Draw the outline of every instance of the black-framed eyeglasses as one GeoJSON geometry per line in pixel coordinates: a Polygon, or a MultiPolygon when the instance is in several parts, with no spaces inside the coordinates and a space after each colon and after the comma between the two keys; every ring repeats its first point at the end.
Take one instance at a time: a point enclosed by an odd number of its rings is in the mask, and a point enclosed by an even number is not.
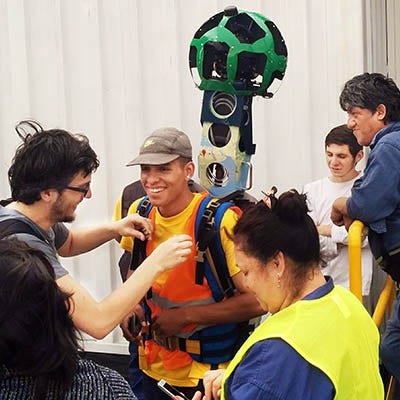
{"type": "Polygon", "coordinates": [[[65,189],[68,189],[73,191],[82,193],[84,196],[85,197],[89,191],[90,190],[90,186],[89,186],[85,188],[80,187],[66,186],[65,189]]]}

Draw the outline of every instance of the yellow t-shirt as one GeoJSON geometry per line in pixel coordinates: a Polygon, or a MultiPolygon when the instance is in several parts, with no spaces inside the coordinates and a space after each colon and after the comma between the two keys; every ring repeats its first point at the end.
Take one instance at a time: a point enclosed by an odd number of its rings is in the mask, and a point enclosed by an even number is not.
{"type": "MultiPolygon", "coordinates": [[[[210,370],[210,365],[197,362],[193,360],[191,364],[182,368],[171,370],[166,370],[163,366],[161,358],[158,355],[155,362],[146,366],[146,360],[144,354],[143,348],[139,346],[139,362],[142,370],[148,375],[157,380],[164,378],[171,384],[179,386],[196,386],[206,371],[210,370]]],[[[154,248],[164,241],[174,235],[185,233],[186,221],[191,218],[198,199],[202,195],[195,193],[192,202],[180,213],[171,217],[163,217],[156,209],[155,216],[155,228],[153,232],[154,248]]],[[[222,219],[220,228],[221,242],[226,258],[231,277],[241,271],[236,265],[234,257],[234,250],[233,243],[229,237],[232,233],[233,228],[237,222],[238,216],[233,210],[228,209],[225,213],[222,219]]],[[[132,237],[123,237],[121,241],[121,247],[128,251],[132,251],[133,241],[132,237]]],[[[129,208],[128,214],[135,213],[140,200],[136,200],[129,208]]],[[[158,278],[157,283],[161,284],[165,281],[166,275],[164,274],[158,278]]],[[[228,363],[219,366],[224,369],[228,363]]]]}

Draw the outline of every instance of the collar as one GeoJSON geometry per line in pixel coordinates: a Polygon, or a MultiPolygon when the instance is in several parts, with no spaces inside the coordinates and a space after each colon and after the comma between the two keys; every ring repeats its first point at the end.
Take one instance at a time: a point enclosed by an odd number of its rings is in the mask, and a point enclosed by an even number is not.
{"type": "Polygon", "coordinates": [[[333,290],[334,286],[333,279],[329,276],[325,276],[326,283],[313,291],[303,298],[302,300],[314,300],[322,297],[329,293],[329,292],[333,290]]]}
{"type": "Polygon", "coordinates": [[[399,131],[400,129],[400,121],[397,121],[390,123],[383,128],[377,133],[373,139],[370,144],[370,147],[372,150],[379,140],[380,140],[385,136],[390,133],[394,131],[399,131]]]}

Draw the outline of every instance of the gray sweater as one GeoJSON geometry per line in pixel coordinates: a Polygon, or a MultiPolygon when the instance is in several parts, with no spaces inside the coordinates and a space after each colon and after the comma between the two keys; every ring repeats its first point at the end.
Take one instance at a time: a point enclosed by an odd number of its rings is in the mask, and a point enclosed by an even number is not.
{"type": "MultiPolygon", "coordinates": [[[[63,395],[63,388],[55,383],[50,384],[49,390],[47,396],[42,400],[137,400],[126,380],[117,372],[106,367],[97,364],[90,360],[79,360],[78,365],[78,369],[72,384],[63,395]]],[[[36,379],[33,377],[23,377],[14,375],[3,365],[0,369],[0,400],[32,400],[32,394],[36,379]]]]}

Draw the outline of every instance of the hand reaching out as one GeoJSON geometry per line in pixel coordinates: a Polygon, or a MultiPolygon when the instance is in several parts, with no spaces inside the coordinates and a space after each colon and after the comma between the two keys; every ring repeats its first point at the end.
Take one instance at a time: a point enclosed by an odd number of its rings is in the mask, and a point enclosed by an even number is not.
{"type": "Polygon", "coordinates": [[[161,267],[161,272],[166,271],[184,262],[189,256],[192,252],[192,248],[193,244],[192,239],[189,235],[183,234],[174,236],[160,244],[151,254],[146,260],[146,262],[157,265],[161,267]]]}
{"type": "Polygon", "coordinates": [[[113,223],[117,235],[122,236],[130,236],[142,240],[149,239],[153,231],[153,226],[151,220],[147,218],[141,216],[135,213],[136,214],[129,214],[124,218],[120,220],[113,223]]]}

